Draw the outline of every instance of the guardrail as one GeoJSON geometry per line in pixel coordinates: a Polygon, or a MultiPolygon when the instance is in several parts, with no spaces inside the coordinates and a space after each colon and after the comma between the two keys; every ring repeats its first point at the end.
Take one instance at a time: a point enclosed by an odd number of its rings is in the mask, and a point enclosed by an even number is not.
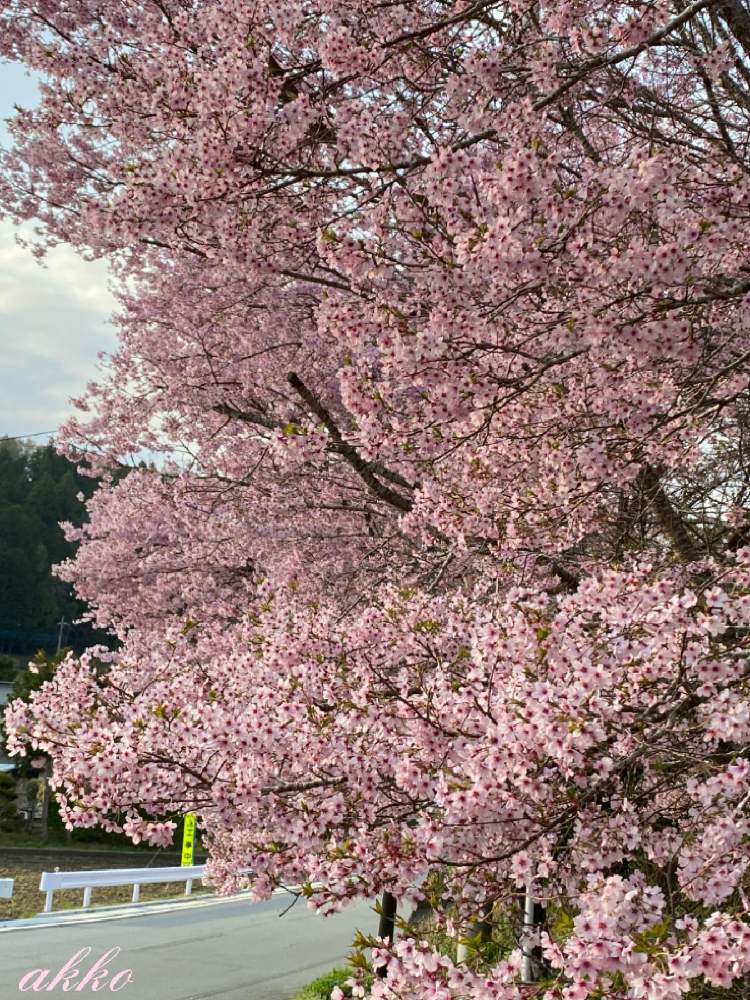
{"type": "Polygon", "coordinates": [[[193,880],[200,879],[204,876],[206,865],[201,865],[179,867],[101,870],[62,872],[42,872],[39,890],[46,893],[44,913],[52,912],[53,895],[56,890],[69,889],[83,889],[83,908],[90,906],[92,891],[94,887],[133,885],[132,902],[137,903],[140,897],[140,886],[144,884],[171,882],[186,882],[185,895],[191,895],[193,880]]]}

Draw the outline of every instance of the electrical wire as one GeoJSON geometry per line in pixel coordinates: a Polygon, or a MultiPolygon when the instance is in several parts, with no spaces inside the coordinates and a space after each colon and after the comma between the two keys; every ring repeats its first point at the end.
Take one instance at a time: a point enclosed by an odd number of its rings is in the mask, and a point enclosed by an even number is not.
{"type": "Polygon", "coordinates": [[[6,435],[0,436],[0,444],[4,441],[15,441],[53,434],[56,432],[57,428],[56,429],[28,434],[12,436],[8,436],[6,435]]]}

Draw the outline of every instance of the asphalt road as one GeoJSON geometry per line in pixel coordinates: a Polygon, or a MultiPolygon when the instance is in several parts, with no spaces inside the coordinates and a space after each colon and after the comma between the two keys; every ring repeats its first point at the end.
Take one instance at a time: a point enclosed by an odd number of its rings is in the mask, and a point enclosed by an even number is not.
{"type": "Polygon", "coordinates": [[[281,917],[290,897],[283,895],[264,903],[252,904],[247,898],[108,921],[18,930],[0,933],[0,1000],[40,995],[30,970],[49,969],[51,974],[38,985],[45,996],[91,996],[93,985],[101,998],[115,992],[127,1000],[284,1000],[311,980],[342,962],[348,952],[355,929],[377,932],[377,915],[363,902],[326,919],[316,915],[298,903],[281,917]],[[78,952],[86,947],[92,950],[78,965],[79,975],[64,985],[62,980],[50,991],[50,979],[78,952]],[[116,946],[122,951],[108,962],[109,976],[82,986],[81,980],[101,956],[116,946]],[[25,990],[19,991],[19,984],[26,975],[25,990]]]}

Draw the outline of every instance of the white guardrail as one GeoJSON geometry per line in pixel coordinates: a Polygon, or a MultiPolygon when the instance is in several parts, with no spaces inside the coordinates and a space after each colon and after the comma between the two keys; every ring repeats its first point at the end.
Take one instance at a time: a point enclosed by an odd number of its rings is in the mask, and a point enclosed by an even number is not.
{"type": "Polygon", "coordinates": [[[52,912],[53,895],[56,890],[71,889],[83,889],[83,907],[90,907],[92,891],[95,887],[133,885],[132,902],[137,903],[140,897],[140,886],[146,884],[172,882],[186,882],[185,895],[190,895],[192,891],[192,881],[204,877],[205,865],[193,866],[131,869],[96,870],[65,872],[42,872],[39,890],[46,893],[44,913],[52,912]]]}

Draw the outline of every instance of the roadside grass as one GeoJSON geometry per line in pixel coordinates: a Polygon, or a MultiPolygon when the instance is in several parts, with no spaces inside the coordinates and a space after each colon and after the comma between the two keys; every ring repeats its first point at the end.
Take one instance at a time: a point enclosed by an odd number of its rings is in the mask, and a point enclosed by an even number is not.
{"type": "MultiPolygon", "coordinates": [[[[15,868],[0,867],[0,878],[14,878],[13,898],[0,900],[0,921],[36,916],[43,910],[45,895],[39,891],[40,869],[15,868]]],[[[130,902],[132,898],[132,886],[94,888],[92,894],[92,907],[111,905],[130,902]]],[[[140,899],[145,901],[183,897],[185,882],[142,885],[140,899]]],[[[83,890],[57,890],[54,895],[54,910],[74,909],[82,907],[83,890]]],[[[203,887],[199,879],[193,882],[193,895],[213,892],[212,887],[203,887]]]]}
{"type": "Polygon", "coordinates": [[[112,839],[99,839],[93,838],[80,840],[74,837],[71,841],[66,841],[63,833],[52,832],[47,841],[42,840],[38,835],[24,831],[0,831],[0,848],[33,848],[41,850],[53,848],[62,848],[68,850],[79,850],[83,852],[101,850],[117,852],[128,852],[141,851],[145,854],[153,852],[153,848],[143,847],[137,847],[131,843],[119,843],[112,839]]]}
{"type": "MultiPolygon", "coordinates": [[[[101,834],[95,830],[74,830],[70,839],[66,839],[64,830],[51,829],[48,838],[45,842],[38,834],[22,830],[0,830],[0,848],[31,848],[41,850],[62,848],[66,850],[87,851],[97,851],[139,853],[150,855],[155,853],[154,848],[143,844],[135,845],[123,835],[101,834]]],[[[179,854],[181,839],[181,830],[177,829],[174,842],[169,848],[163,849],[164,853],[179,854]]],[[[200,856],[206,852],[199,838],[196,843],[195,853],[200,856]]]]}
{"type": "Polygon", "coordinates": [[[338,967],[318,977],[293,996],[290,1000],[329,1000],[331,991],[338,986],[346,995],[350,995],[350,990],[344,986],[345,981],[352,977],[354,970],[350,968],[338,967]]]}

